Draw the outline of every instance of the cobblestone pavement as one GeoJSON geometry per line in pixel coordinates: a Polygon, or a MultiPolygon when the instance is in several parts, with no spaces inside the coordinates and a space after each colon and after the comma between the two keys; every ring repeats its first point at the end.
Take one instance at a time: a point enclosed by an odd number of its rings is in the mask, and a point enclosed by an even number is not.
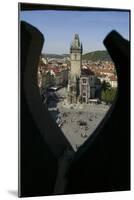
{"type": "MultiPolygon", "coordinates": [[[[76,151],[78,147],[84,143],[85,141],[92,133],[99,124],[105,115],[109,108],[109,106],[101,104],[79,104],[81,103],[73,104],[68,104],[66,98],[62,100],[57,104],[58,111],[59,109],[60,115],[59,115],[61,118],[63,123],[62,124],[61,128],[65,136],[71,144],[74,150],[76,151]]],[[[66,89],[64,88],[57,91],[58,95],[59,96],[66,97],[66,89]]]]}

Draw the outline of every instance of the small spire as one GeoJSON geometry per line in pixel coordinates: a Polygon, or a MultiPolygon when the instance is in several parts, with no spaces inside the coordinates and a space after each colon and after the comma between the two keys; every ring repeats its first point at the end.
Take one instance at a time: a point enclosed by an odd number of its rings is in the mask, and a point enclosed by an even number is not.
{"type": "Polygon", "coordinates": [[[83,46],[81,42],[81,52],[83,52],[83,46]]]}

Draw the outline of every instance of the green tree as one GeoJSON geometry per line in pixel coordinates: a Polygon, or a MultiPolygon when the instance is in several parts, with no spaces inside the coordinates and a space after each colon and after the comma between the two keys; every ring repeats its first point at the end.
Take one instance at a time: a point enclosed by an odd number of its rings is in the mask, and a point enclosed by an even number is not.
{"type": "Polygon", "coordinates": [[[105,91],[103,89],[101,92],[101,100],[104,101],[105,101],[105,91]]]}
{"type": "Polygon", "coordinates": [[[101,89],[105,91],[105,90],[110,89],[111,89],[111,86],[109,82],[106,82],[105,79],[102,83],[101,89]]]}
{"type": "Polygon", "coordinates": [[[114,101],[117,89],[115,88],[111,88],[109,89],[105,89],[104,91],[104,88],[101,92],[101,100],[105,102],[106,102],[106,104],[112,103],[114,101]]]}

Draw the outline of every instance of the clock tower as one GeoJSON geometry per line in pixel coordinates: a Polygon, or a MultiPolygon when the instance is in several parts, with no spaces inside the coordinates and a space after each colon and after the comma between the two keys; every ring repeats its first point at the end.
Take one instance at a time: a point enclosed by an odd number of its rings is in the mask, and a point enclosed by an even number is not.
{"type": "Polygon", "coordinates": [[[81,73],[82,57],[82,44],[80,43],[79,36],[78,34],[75,34],[74,38],[71,44],[70,51],[70,58],[71,68],[69,73],[68,82],[68,101],[71,103],[77,103],[79,100],[80,91],[79,90],[79,82],[81,73]]]}
{"type": "Polygon", "coordinates": [[[75,77],[80,77],[81,70],[82,60],[82,44],[80,44],[79,36],[80,35],[76,34],[75,35],[70,48],[70,53],[71,69],[71,77],[77,78],[75,77]]]}

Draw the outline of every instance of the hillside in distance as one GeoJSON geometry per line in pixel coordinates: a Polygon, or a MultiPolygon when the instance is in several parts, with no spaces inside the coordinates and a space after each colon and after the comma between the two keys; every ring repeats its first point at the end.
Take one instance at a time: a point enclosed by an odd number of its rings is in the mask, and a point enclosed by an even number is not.
{"type": "MultiPolygon", "coordinates": [[[[107,51],[103,50],[98,50],[96,51],[87,53],[82,55],[82,60],[84,60],[89,61],[89,60],[94,62],[101,61],[111,61],[111,59],[107,51]]],[[[46,54],[42,53],[42,56],[45,57],[46,57],[50,59],[54,58],[55,59],[61,59],[65,58],[70,57],[70,54],[46,54]]]]}
{"type": "Polygon", "coordinates": [[[95,62],[98,61],[111,61],[111,59],[107,51],[95,51],[93,52],[87,53],[82,56],[82,59],[85,60],[90,60],[95,62]]]}
{"type": "Polygon", "coordinates": [[[58,54],[46,54],[42,53],[42,56],[45,57],[50,58],[48,59],[53,58],[58,59],[62,59],[69,56],[69,54],[60,54],[62,55],[58,54]]]}

